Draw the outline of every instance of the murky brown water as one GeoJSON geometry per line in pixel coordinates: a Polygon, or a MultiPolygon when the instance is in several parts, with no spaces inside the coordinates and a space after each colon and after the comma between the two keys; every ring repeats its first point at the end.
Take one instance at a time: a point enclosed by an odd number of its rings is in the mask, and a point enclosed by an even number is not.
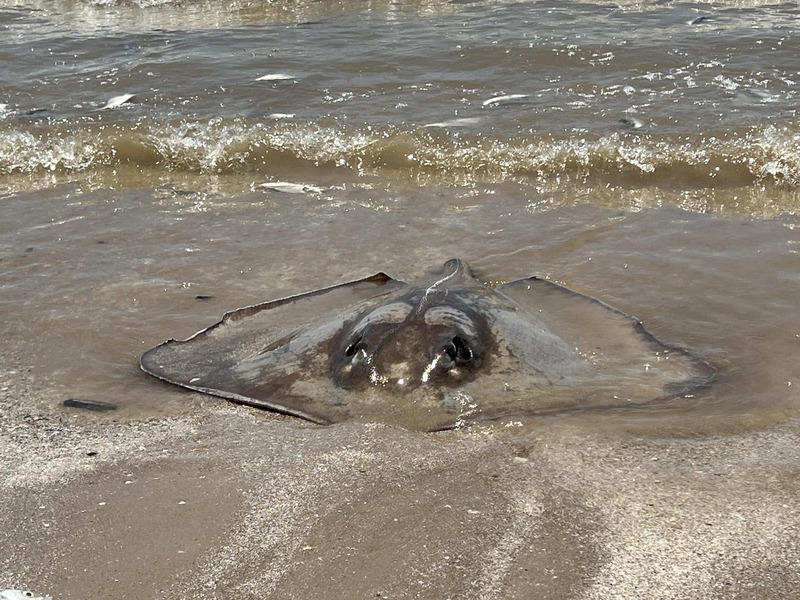
{"type": "Polygon", "coordinates": [[[463,189],[417,190],[388,198],[385,193],[360,197],[342,190],[330,198],[260,192],[229,198],[147,190],[81,192],[67,185],[50,191],[15,195],[4,200],[5,211],[25,226],[3,228],[4,310],[10,329],[6,339],[19,368],[31,367],[54,405],[67,396],[117,402],[127,415],[185,411],[190,398],[139,373],[136,364],[139,353],[168,337],[185,337],[217,320],[226,310],[384,270],[409,282],[436,269],[450,256],[463,256],[487,280],[508,280],[532,274],[545,275],[638,316],[663,341],[686,348],[720,369],[715,383],[695,395],[635,411],[572,415],[590,426],[630,427],[689,433],[769,423],[798,413],[796,354],[800,348],[799,271],[800,234],[792,217],[770,221],[727,219],[688,212],[672,207],[634,212],[583,205],[537,212],[514,196],[478,195],[463,189]],[[379,201],[390,209],[369,206],[379,201]]]}
{"type": "Polygon", "coordinates": [[[715,383],[693,396],[640,410],[571,415],[575,422],[655,433],[699,433],[767,424],[798,413],[800,330],[800,235],[796,213],[800,204],[800,140],[797,6],[739,2],[704,5],[672,3],[362,3],[96,2],[65,0],[0,9],[0,59],[6,70],[0,90],[0,309],[3,315],[5,370],[31,370],[50,407],[71,396],[119,403],[123,415],[179,413],[194,399],[150,380],[135,365],[140,352],[168,337],[186,337],[235,307],[383,271],[410,282],[455,255],[467,259],[487,281],[542,274],[640,317],[658,338],[691,351],[720,369],[715,383]],[[307,185],[304,193],[282,193],[258,186],[271,181],[307,185]],[[133,93],[134,97],[105,110],[108,100],[133,93]]]}

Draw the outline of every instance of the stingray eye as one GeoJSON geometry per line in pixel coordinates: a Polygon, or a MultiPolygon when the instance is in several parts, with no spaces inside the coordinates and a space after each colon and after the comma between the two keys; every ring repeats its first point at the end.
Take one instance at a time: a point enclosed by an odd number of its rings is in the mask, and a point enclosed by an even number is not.
{"type": "Polygon", "coordinates": [[[358,351],[363,348],[362,340],[362,336],[359,336],[351,342],[345,349],[345,356],[350,357],[355,356],[358,351]]]}
{"type": "Polygon", "coordinates": [[[463,337],[457,335],[444,347],[444,351],[453,363],[462,363],[467,362],[473,358],[473,352],[463,337]]]}

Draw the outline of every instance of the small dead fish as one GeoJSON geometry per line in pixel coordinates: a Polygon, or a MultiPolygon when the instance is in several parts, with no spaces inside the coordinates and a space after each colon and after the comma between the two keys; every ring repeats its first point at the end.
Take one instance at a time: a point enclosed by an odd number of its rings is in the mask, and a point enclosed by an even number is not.
{"type": "Polygon", "coordinates": [[[256,81],[264,81],[271,82],[292,80],[296,79],[296,76],[290,74],[282,73],[275,73],[262,76],[256,79],[256,81]]]}
{"type": "Polygon", "coordinates": [[[505,95],[501,95],[490,98],[484,101],[482,104],[484,107],[507,102],[523,99],[529,96],[526,94],[509,94],[505,95]]]}
{"type": "Polygon", "coordinates": [[[322,193],[325,188],[305,184],[277,181],[279,182],[269,182],[257,185],[257,187],[263,188],[285,193],[297,194],[306,193],[322,193]]]}
{"type": "Polygon", "coordinates": [[[121,94],[123,95],[116,96],[109,99],[105,106],[104,106],[99,110],[103,110],[116,108],[126,103],[136,96],[133,94],[121,94]]]}
{"type": "Polygon", "coordinates": [[[465,117],[463,118],[457,118],[445,121],[425,124],[424,127],[439,127],[443,128],[464,127],[477,124],[481,119],[478,117],[465,117]]]}
{"type": "Polygon", "coordinates": [[[0,590],[0,600],[52,600],[52,596],[36,596],[32,593],[34,592],[11,589],[0,590]]]}

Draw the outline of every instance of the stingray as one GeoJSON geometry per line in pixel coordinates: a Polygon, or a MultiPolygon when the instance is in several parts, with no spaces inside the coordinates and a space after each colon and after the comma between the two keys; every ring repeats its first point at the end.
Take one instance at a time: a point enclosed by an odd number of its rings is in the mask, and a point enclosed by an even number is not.
{"type": "Polygon", "coordinates": [[[442,273],[418,285],[408,285],[381,273],[365,278],[230,311],[219,322],[182,341],[170,340],[144,353],[140,362],[143,371],[168,382],[236,402],[300,417],[323,425],[345,421],[380,422],[416,430],[439,430],[490,420],[590,409],[637,406],[684,393],[711,380],[715,370],[683,349],[662,343],[646,331],[640,321],[604,303],[543,279],[532,277],[492,287],[479,282],[465,261],[454,259],[445,263],[442,273]]]}

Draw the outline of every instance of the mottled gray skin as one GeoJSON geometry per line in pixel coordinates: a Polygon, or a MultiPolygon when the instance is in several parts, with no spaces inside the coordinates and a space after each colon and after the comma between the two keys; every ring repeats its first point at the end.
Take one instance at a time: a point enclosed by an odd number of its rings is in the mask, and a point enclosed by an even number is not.
{"type": "Polygon", "coordinates": [[[170,340],[143,354],[140,364],[147,373],[183,387],[326,424],[350,420],[366,422],[376,421],[417,430],[435,430],[499,418],[616,406],[634,406],[706,383],[714,371],[678,348],[668,347],[649,335],[637,320],[594,299],[534,277],[490,287],[476,279],[465,261],[456,258],[445,263],[442,274],[412,286],[381,274],[243,308],[226,314],[221,321],[183,341],[170,340]]]}
{"type": "Polygon", "coordinates": [[[425,385],[454,386],[473,380],[478,372],[490,363],[494,344],[487,316],[475,301],[482,286],[474,277],[467,263],[459,259],[452,259],[445,264],[442,277],[427,287],[411,289],[391,303],[371,309],[345,325],[337,340],[338,344],[331,354],[331,378],[342,389],[360,389],[370,386],[386,386],[401,392],[425,385]],[[469,288],[472,294],[458,294],[465,288],[469,288]]]}

